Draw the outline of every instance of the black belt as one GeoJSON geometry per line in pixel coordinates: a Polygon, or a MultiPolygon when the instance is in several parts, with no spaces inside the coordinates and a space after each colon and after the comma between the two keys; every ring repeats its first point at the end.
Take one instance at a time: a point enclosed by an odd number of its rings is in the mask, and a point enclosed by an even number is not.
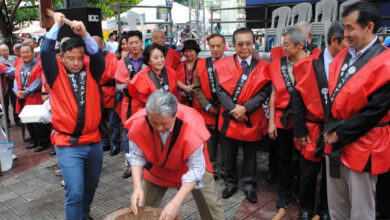
{"type": "Polygon", "coordinates": [[[109,81],[109,82],[102,85],[100,86],[103,87],[110,87],[115,86],[115,81],[109,81]]]}
{"type": "Polygon", "coordinates": [[[288,120],[291,115],[292,117],[293,111],[293,110],[290,106],[289,104],[289,106],[283,109],[281,108],[276,108],[277,110],[284,111],[280,119],[280,121],[284,128],[286,128],[288,124],[288,120]]]}

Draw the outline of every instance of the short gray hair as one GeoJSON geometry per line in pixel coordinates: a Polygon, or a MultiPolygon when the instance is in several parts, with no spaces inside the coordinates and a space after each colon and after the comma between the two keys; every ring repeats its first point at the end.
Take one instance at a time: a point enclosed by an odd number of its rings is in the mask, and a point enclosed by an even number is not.
{"type": "Polygon", "coordinates": [[[162,89],[159,89],[151,94],[148,98],[146,104],[146,110],[147,114],[154,114],[169,115],[172,117],[176,116],[177,110],[178,101],[177,98],[172,94],[162,89]]]}
{"type": "Polygon", "coordinates": [[[306,38],[306,34],[300,29],[294,27],[290,27],[286,29],[282,32],[282,35],[283,37],[288,36],[294,44],[296,46],[300,44],[302,41],[305,45],[306,38]]]}
{"type": "Polygon", "coordinates": [[[311,28],[310,24],[305,21],[298,21],[300,22],[296,23],[294,27],[295,27],[303,31],[306,35],[310,33],[311,33],[311,28]],[[299,28],[299,26],[303,27],[303,29],[301,28],[299,28]]]}

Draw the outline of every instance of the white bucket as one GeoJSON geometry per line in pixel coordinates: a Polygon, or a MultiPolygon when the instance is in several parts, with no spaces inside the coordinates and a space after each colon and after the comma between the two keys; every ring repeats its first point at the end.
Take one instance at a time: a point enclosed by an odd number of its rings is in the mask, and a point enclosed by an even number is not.
{"type": "Polygon", "coordinates": [[[1,167],[2,171],[6,171],[12,168],[13,158],[12,154],[12,150],[14,146],[14,143],[0,143],[0,159],[1,167]]]}

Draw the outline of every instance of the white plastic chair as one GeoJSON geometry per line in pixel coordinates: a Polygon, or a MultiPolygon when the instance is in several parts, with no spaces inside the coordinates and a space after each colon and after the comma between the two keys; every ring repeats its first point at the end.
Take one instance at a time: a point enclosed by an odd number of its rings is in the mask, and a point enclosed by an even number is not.
{"type": "Polygon", "coordinates": [[[281,43],[281,34],[283,29],[289,24],[291,17],[291,8],[286,6],[285,6],[275,9],[272,13],[272,22],[271,27],[266,29],[265,32],[265,39],[267,39],[269,35],[270,36],[275,36],[274,41],[274,46],[279,46],[281,43]],[[276,21],[276,17],[278,20],[277,25],[275,25],[276,21]]]}
{"type": "Polygon", "coordinates": [[[312,16],[312,5],[309,3],[301,3],[296,5],[292,8],[291,17],[291,22],[290,26],[295,26],[293,25],[299,22],[304,21],[309,24],[311,24],[310,23],[312,16]],[[295,17],[298,16],[296,23],[295,21],[295,17]]]}
{"type": "Polygon", "coordinates": [[[347,1],[346,1],[340,4],[339,11],[339,19],[342,19],[342,14],[347,7],[361,0],[349,0],[347,1]]]}
{"type": "MultiPolygon", "coordinates": [[[[311,31],[313,35],[318,35],[319,37],[318,43],[318,47],[321,48],[322,38],[323,35],[326,38],[328,30],[332,22],[336,20],[337,18],[338,12],[337,8],[338,4],[337,0],[322,0],[316,4],[315,9],[315,20],[311,25],[311,31]],[[320,15],[321,16],[321,20],[319,20],[320,15]]],[[[325,44],[327,47],[327,42],[325,39],[325,44]]]]}

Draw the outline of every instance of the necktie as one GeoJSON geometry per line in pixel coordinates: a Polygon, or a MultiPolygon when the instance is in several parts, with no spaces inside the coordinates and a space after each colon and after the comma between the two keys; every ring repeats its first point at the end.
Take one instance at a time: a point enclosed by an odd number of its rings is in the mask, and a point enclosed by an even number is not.
{"type": "Polygon", "coordinates": [[[242,61],[241,62],[241,66],[243,71],[245,71],[245,70],[247,66],[247,62],[244,60],[242,61]]]}

